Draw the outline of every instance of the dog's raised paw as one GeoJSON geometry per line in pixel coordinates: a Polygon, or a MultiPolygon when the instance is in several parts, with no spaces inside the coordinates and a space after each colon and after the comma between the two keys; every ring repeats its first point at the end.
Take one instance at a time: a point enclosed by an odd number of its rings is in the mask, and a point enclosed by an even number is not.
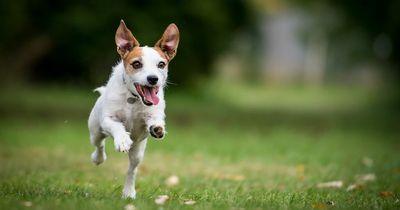
{"type": "Polygon", "coordinates": [[[164,137],[165,133],[164,128],[160,126],[151,126],[150,129],[150,133],[154,138],[161,139],[164,137]]]}
{"type": "Polygon", "coordinates": [[[117,151],[127,153],[130,149],[133,142],[132,141],[129,136],[130,135],[125,135],[114,139],[114,142],[115,148],[117,151]]]}

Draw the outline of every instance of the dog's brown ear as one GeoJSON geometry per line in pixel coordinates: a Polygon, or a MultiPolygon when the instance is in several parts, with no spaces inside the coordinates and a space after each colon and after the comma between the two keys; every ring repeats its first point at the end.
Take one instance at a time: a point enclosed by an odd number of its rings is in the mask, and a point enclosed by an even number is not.
{"type": "Polygon", "coordinates": [[[121,55],[119,56],[123,57],[125,56],[127,52],[131,51],[135,46],[139,46],[139,43],[135,38],[131,32],[126,26],[123,20],[121,20],[118,28],[115,35],[115,40],[117,47],[117,52],[121,55]]]}
{"type": "Polygon", "coordinates": [[[172,23],[167,27],[160,40],[156,43],[155,47],[157,47],[161,49],[165,54],[170,61],[176,54],[179,41],[179,31],[176,25],[172,23]]]}

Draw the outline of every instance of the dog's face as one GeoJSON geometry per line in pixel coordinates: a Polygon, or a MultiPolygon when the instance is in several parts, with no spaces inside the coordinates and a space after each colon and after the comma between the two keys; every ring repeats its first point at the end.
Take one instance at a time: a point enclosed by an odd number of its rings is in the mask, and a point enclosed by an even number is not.
{"type": "Polygon", "coordinates": [[[143,103],[148,106],[155,105],[159,103],[158,93],[160,88],[163,88],[166,84],[168,72],[168,64],[176,54],[177,49],[179,42],[179,31],[175,24],[170,24],[165,31],[160,40],[156,43],[154,47],[140,47],[139,43],[132,34],[130,30],[126,26],[122,19],[115,35],[115,39],[117,47],[117,51],[121,57],[125,68],[125,73],[124,77],[127,88],[132,92],[140,96],[143,103]]]}

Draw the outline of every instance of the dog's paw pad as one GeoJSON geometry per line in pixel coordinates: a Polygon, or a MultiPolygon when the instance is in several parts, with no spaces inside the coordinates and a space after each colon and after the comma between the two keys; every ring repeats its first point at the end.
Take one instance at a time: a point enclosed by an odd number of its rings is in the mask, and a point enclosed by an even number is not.
{"type": "Polygon", "coordinates": [[[164,128],[160,126],[151,126],[150,129],[150,133],[154,138],[158,138],[160,139],[164,137],[165,133],[164,128]]]}

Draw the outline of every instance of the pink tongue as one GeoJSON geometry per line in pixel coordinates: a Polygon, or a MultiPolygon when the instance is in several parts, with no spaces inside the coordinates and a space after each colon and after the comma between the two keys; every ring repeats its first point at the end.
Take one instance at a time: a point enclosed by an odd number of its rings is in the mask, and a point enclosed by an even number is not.
{"type": "Polygon", "coordinates": [[[152,105],[157,105],[159,103],[159,99],[156,94],[156,88],[147,87],[143,87],[144,93],[144,97],[145,101],[154,104],[152,105]]]}

